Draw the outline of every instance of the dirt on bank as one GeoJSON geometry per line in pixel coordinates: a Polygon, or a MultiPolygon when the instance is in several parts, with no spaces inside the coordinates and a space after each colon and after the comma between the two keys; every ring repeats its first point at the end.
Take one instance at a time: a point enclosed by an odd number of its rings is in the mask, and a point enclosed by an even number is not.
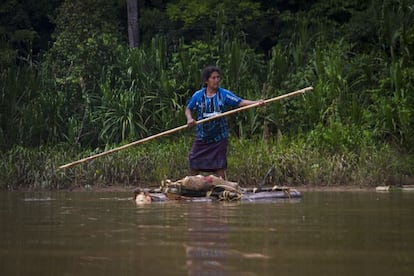
{"type": "MultiPolygon", "coordinates": [[[[374,187],[346,186],[290,186],[288,187],[296,189],[301,192],[319,191],[326,192],[343,192],[370,191],[374,191],[377,189],[374,187]]],[[[122,185],[116,186],[99,186],[75,187],[68,189],[62,191],[83,192],[133,192],[136,188],[149,189],[156,189],[160,186],[150,186],[146,187],[138,186],[120,186],[122,185]]]]}
{"type": "MultiPolygon", "coordinates": [[[[161,188],[159,184],[153,183],[155,184],[135,185],[121,185],[123,184],[115,185],[79,185],[66,188],[62,189],[44,189],[22,188],[13,191],[32,192],[51,191],[74,192],[128,192],[133,193],[137,188],[144,189],[156,189],[161,188]]],[[[409,190],[414,190],[414,184],[407,185],[395,185],[375,187],[376,186],[368,186],[346,185],[332,185],[328,186],[324,185],[311,185],[291,186],[287,186],[287,187],[296,189],[301,192],[310,192],[314,191],[327,192],[356,192],[377,191],[381,191],[398,190],[402,188],[409,190]],[[376,189],[378,188],[384,188],[382,189],[376,189]]],[[[243,186],[243,188],[255,188],[252,186],[243,186]]],[[[266,185],[266,187],[273,187],[270,185],[266,185]]]]}

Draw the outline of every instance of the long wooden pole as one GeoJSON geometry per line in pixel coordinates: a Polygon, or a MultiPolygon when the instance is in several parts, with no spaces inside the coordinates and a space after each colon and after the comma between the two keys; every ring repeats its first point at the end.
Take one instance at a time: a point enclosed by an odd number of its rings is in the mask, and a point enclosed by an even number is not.
{"type": "MultiPolygon", "coordinates": [[[[187,124],[150,136],[133,142],[113,149],[84,158],[61,166],[58,168],[61,169],[68,168],[76,165],[82,163],[120,151],[139,144],[167,135],[177,132],[184,129],[188,128],[187,124]]],[[[196,125],[212,120],[226,116],[251,108],[256,107],[263,104],[263,102],[266,104],[299,94],[304,94],[304,93],[313,89],[312,87],[308,87],[289,93],[276,97],[259,102],[246,106],[245,106],[215,115],[215,116],[196,121],[196,125]]]]}

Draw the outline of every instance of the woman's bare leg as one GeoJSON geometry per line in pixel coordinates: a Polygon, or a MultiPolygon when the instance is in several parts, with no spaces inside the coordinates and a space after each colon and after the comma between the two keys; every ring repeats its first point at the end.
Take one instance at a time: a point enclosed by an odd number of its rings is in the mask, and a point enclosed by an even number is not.
{"type": "Polygon", "coordinates": [[[221,179],[226,179],[226,173],[225,169],[218,169],[216,172],[216,174],[217,176],[223,178],[221,179]]]}

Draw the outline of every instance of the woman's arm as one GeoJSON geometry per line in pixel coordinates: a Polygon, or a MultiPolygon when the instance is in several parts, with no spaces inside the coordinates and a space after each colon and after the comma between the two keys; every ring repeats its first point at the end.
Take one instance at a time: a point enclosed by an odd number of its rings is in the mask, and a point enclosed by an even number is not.
{"type": "Polygon", "coordinates": [[[251,101],[253,100],[247,100],[243,99],[239,104],[239,107],[245,106],[257,103],[261,103],[260,106],[263,106],[265,104],[263,100],[251,101]]]}
{"type": "Polygon", "coordinates": [[[192,112],[188,107],[185,109],[185,113],[187,121],[187,125],[188,127],[192,127],[192,126],[196,125],[196,121],[195,121],[192,116],[192,112]]]}

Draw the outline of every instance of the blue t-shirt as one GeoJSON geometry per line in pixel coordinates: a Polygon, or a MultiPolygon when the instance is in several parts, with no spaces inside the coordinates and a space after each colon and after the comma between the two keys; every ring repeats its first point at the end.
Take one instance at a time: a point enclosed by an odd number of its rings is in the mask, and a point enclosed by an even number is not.
{"type": "MultiPolygon", "coordinates": [[[[188,102],[187,107],[192,111],[196,111],[198,120],[204,119],[226,111],[226,108],[231,107],[237,107],[240,103],[243,100],[230,91],[220,87],[215,95],[211,98],[206,95],[206,89],[205,87],[200,90],[195,92],[188,102]]],[[[210,143],[211,142],[216,142],[228,137],[228,126],[226,118],[223,117],[197,125],[196,132],[196,136],[204,142],[210,143]]]]}

